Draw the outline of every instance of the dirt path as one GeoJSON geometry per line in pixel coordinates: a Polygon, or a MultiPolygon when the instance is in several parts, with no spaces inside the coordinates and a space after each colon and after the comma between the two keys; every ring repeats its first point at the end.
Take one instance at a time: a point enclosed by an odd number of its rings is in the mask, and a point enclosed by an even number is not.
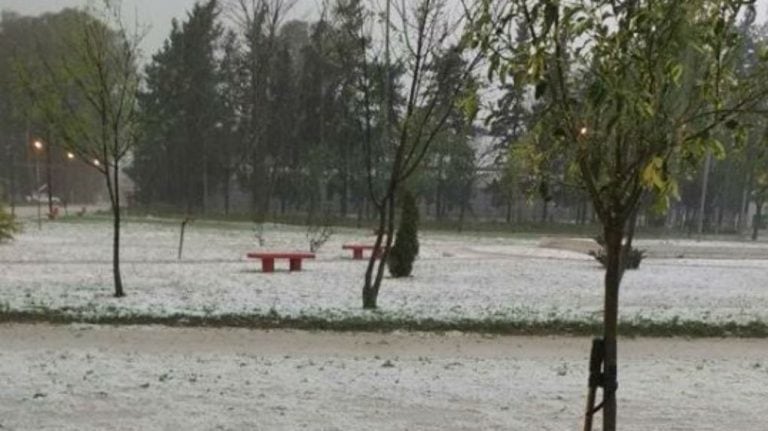
{"type": "MultiPolygon", "coordinates": [[[[146,327],[0,325],[0,430],[10,430],[344,430],[579,430],[585,390],[588,338],[489,337],[460,334],[367,334],[146,327]]],[[[622,431],[657,430],[697,431],[716,430],[764,431],[768,408],[768,342],[764,340],[728,340],[634,339],[620,342],[619,414],[622,431]]]]}
{"type": "MultiPolygon", "coordinates": [[[[0,346],[6,351],[64,349],[96,349],[120,353],[171,354],[253,354],[273,356],[289,355],[348,357],[382,355],[394,355],[405,358],[428,356],[436,358],[517,359],[586,359],[590,340],[585,338],[567,337],[511,337],[456,333],[441,335],[425,333],[399,333],[385,334],[314,332],[283,330],[213,329],[207,328],[172,328],[156,326],[122,326],[68,325],[62,326],[9,324],[0,326],[0,346]]],[[[765,359],[768,354],[768,341],[747,339],[626,339],[621,341],[621,355],[624,360],[680,359],[765,359]]]]}

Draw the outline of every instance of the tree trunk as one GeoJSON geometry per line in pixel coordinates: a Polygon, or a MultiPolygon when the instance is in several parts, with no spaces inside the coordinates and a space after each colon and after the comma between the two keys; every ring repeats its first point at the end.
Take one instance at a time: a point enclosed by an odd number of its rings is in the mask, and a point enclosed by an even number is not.
{"type": "Polygon", "coordinates": [[[546,223],[548,218],[548,202],[545,198],[541,201],[543,202],[542,209],[541,219],[541,223],[546,223]]]}
{"type": "Polygon", "coordinates": [[[511,224],[512,219],[512,215],[513,205],[511,200],[507,202],[506,209],[506,222],[507,224],[511,224]]]}
{"type": "Polygon", "coordinates": [[[606,244],[607,260],[606,264],[605,285],[604,321],[604,390],[603,431],[615,431],[617,407],[616,399],[617,379],[617,336],[619,288],[623,274],[622,249],[623,230],[624,222],[617,220],[610,220],[605,224],[604,233],[606,244]]]}
{"type": "Polygon", "coordinates": [[[739,211],[739,221],[738,230],[739,234],[744,234],[746,229],[748,225],[747,221],[747,217],[749,206],[749,197],[752,186],[752,172],[750,172],[744,183],[743,191],[742,192],[741,203],[739,211]]]}
{"type": "MultiPolygon", "coordinates": [[[[346,219],[348,214],[349,196],[350,183],[349,174],[349,156],[347,151],[345,151],[344,158],[344,170],[342,174],[342,189],[340,195],[340,213],[342,218],[346,219]]],[[[346,150],[346,144],[345,147],[346,150]]]]}
{"type": "Polygon", "coordinates": [[[751,240],[756,241],[759,235],[759,231],[762,221],[762,208],[764,203],[761,201],[755,201],[756,207],[756,212],[753,221],[753,228],[751,240]]]}
{"type": "Polygon", "coordinates": [[[626,258],[627,254],[632,250],[632,244],[637,224],[637,220],[638,216],[639,208],[634,210],[627,223],[626,230],[626,241],[623,248],[624,253],[623,258],[626,258]]]}
{"type": "Polygon", "coordinates": [[[15,180],[15,153],[11,151],[11,146],[8,146],[8,160],[10,165],[8,170],[9,174],[9,194],[8,198],[10,206],[11,211],[11,215],[15,217],[16,213],[15,202],[16,191],[15,180]]]}
{"type": "MultiPolygon", "coordinates": [[[[376,309],[379,286],[374,283],[373,273],[376,263],[375,253],[371,253],[366,270],[362,294],[363,306],[364,309],[376,309]]],[[[382,244],[385,229],[387,222],[387,209],[388,201],[385,200],[382,205],[377,207],[377,212],[379,216],[379,221],[376,239],[374,243],[374,250],[379,250],[382,244]]]]}
{"type": "Polygon", "coordinates": [[[114,296],[119,298],[125,296],[122,281],[120,267],[120,232],[121,218],[119,188],[119,167],[116,161],[113,171],[114,178],[110,178],[109,165],[105,162],[105,175],[111,202],[113,217],[113,267],[114,289],[115,291],[114,296]]]}
{"type": "Polygon", "coordinates": [[[49,142],[45,144],[46,156],[46,182],[48,205],[48,215],[50,219],[54,216],[53,199],[52,181],[51,162],[51,152],[50,133],[49,135],[49,142]]]}
{"type": "Polygon", "coordinates": [[[700,240],[703,233],[705,216],[706,202],[708,186],[712,160],[712,154],[708,151],[706,157],[702,180],[701,192],[700,196],[698,220],[697,225],[697,233],[700,240]]]}

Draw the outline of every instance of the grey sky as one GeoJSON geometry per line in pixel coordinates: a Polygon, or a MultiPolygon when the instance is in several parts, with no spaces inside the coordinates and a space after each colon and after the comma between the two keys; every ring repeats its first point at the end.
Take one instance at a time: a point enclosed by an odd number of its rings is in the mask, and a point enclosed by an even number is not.
{"type": "MultiPolygon", "coordinates": [[[[145,59],[147,59],[160,47],[170,31],[172,18],[184,18],[186,12],[193,6],[196,0],[123,0],[123,5],[126,16],[133,18],[134,11],[138,14],[139,22],[149,26],[149,31],[143,45],[145,59]]],[[[26,15],[36,15],[44,12],[57,11],[65,7],[76,7],[88,3],[84,0],[0,0],[0,10],[11,10],[26,15]]],[[[290,18],[309,19],[313,18],[321,0],[298,0],[290,18]]],[[[757,0],[758,15],[758,21],[765,21],[768,14],[768,0],[757,0]]],[[[224,0],[225,4],[229,0],[224,0]]]]}
{"type": "MultiPolygon", "coordinates": [[[[133,20],[135,11],[138,16],[139,22],[150,27],[143,44],[143,48],[145,59],[149,58],[155,51],[161,47],[171,28],[171,19],[176,18],[182,19],[198,0],[123,0],[123,8],[125,16],[133,20]]],[[[10,10],[26,15],[35,15],[45,12],[54,12],[67,7],[78,7],[87,4],[87,0],[0,0],[0,10],[10,10]]],[[[297,0],[296,5],[291,12],[290,18],[307,19],[312,19],[320,0],[297,0]]],[[[230,0],[223,0],[222,3],[228,3],[230,0]]]]}

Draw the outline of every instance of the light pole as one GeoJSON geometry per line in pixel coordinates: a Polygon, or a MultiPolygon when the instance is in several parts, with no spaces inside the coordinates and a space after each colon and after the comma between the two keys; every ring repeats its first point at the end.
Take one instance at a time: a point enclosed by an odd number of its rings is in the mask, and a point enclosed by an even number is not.
{"type": "Polygon", "coordinates": [[[55,216],[53,205],[52,177],[51,168],[51,146],[49,140],[49,144],[45,146],[46,168],[46,184],[48,203],[48,213],[49,219],[53,219],[55,216]]]}
{"type": "Polygon", "coordinates": [[[33,143],[34,152],[35,170],[35,191],[33,195],[37,205],[37,213],[38,229],[41,229],[42,225],[41,210],[41,202],[39,194],[39,160],[38,153],[44,149],[44,146],[42,142],[36,139],[33,143]]]}
{"type": "MultiPolygon", "coordinates": [[[[66,200],[63,201],[63,205],[65,213],[65,215],[68,215],[68,207],[74,200],[73,195],[72,172],[70,168],[66,168],[67,176],[67,182],[66,180],[67,187],[67,195],[66,200]]],[[[71,163],[75,160],[76,156],[73,152],[69,151],[66,154],[67,161],[71,163]]]]}

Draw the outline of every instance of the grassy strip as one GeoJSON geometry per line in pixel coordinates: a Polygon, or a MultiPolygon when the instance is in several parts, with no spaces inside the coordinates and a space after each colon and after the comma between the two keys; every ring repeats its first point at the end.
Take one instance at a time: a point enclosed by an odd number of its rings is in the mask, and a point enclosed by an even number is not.
{"type": "MultiPolygon", "coordinates": [[[[162,325],[176,327],[279,329],[368,332],[390,332],[399,330],[436,333],[454,331],[504,335],[527,335],[594,336],[601,332],[601,324],[595,321],[561,320],[533,321],[519,320],[479,319],[445,320],[396,318],[378,316],[374,313],[369,316],[353,316],[329,319],[317,316],[287,317],[276,313],[247,315],[235,314],[208,316],[175,315],[163,316],[137,314],[119,315],[96,315],[54,310],[22,311],[2,310],[0,314],[0,323],[32,323],[65,324],[77,323],[115,325],[162,325]]],[[[687,321],[672,319],[667,321],[622,321],[619,325],[619,334],[629,337],[685,337],[700,338],[713,337],[768,338],[768,322],[754,321],[748,323],[687,321]]]]}
{"type": "MultiPolygon", "coordinates": [[[[422,223],[422,230],[453,235],[476,236],[506,236],[532,238],[544,235],[549,236],[581,237],[592,238],[602,231],[601,225],[591,223],[582,225],[578,224],[557,222],[540,222],[506,223],[501,221],[483,220],[469,220],[464,223],[463,229],[459,230],[456,221],[448,220],[440,221],[427,218],[422,223]]],[[[195,225],[208,228],[249,229],[254,226],[253,215],[236,213],[227,216],[214,214],[206,215],[193,215],[195,225]]],[[[169,211],[150,211],[132,208],[124,213],[123,218],[126,222],[143,223],[152,223],[164,225],[177,225],[187,217],[184,213],[169,211]]],[[[661,227],[638,226],[636,234],[640,239],[691,239],[690,233],[686,230],[672,229],[661,227]]],[[[263,223],[291,226],[301,229],[306,226],[307,218],[306,214],[288,214],[284,215],[269,215],[263,223]]],[[[337,217],[330,223],[337,228],[373,230],[376,226],[376,220],[367,219],[360,221],[354,219],[337,217]]],[[[98,212],[81,217],[71,215],[60,217],[57,222],[79,223],[100,222],[111,222],[111,215],[107,212],[98,212]]],[[[705,239],[715,241],[737,241],[744,240],[745,236],[734,233],[723,233],[719,234],[705,233],[705,239]]]]}

